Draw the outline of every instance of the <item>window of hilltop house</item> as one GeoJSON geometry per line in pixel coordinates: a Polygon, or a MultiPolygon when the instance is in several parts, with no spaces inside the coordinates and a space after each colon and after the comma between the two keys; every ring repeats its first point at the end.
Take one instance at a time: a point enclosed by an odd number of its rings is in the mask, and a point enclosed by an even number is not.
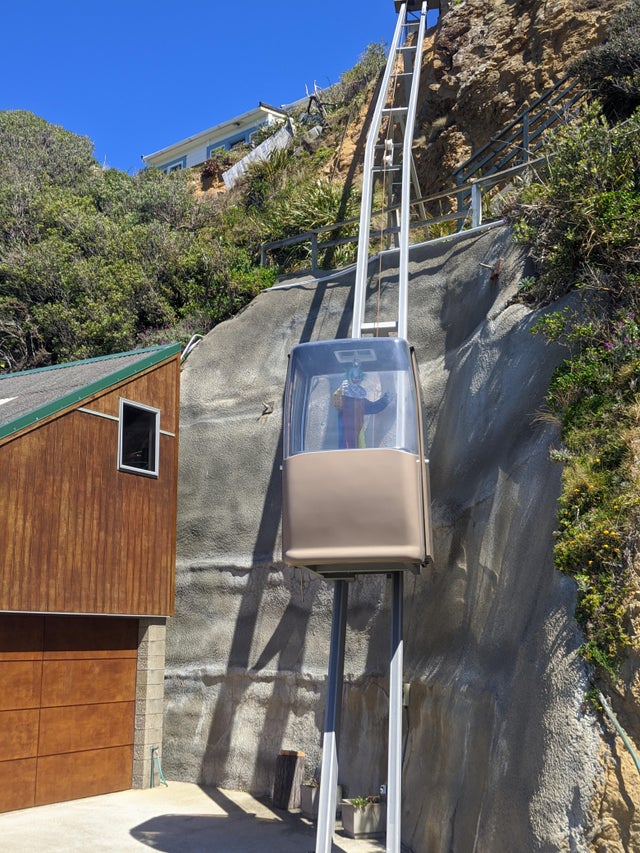
{"type": "Polygon", "coordinates": [[[246,134],[229,142],[229,150],[233,150],[241,147],[246,144],[248,140],[246,134]]]}
{"type": "Polygon", "coordinates": [[[187,168],[187,158],[186,155],[158,166],[159,170],[163,171],[167,175],[183,170],[187,168]]]}
{"type": "Polygon", "coordinates": [[[149,476],[157,477],[159,472],[159,454],[160,410],[120,398],[118,453],[118,468],[123,471],[149,476]]]}

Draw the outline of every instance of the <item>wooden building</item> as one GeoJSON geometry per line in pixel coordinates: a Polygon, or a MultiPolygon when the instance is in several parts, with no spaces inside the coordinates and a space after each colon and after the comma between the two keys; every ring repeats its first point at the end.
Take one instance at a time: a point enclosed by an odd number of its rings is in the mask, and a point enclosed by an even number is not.
{"type": "Polygon", "coordinates": [[[174,608],[175,532],[177,489],[180,360],[179,345],[170,345],[0,376],[0,766],[0,811],[20,808],[148,785],[155,748],[161,748],[165,625],[174,608]]]}

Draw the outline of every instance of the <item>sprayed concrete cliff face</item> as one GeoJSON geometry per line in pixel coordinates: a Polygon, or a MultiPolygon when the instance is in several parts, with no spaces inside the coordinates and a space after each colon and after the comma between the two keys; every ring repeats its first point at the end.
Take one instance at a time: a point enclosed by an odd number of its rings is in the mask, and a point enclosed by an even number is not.
{"type": "MultiPolygon", "coordinates": [[[[414,851],[588,850],[589,804],[603,777],[598,729],[582,707],[587,677],[577,651],[582,639],[574,622],[574,583],[553,571],[552,545],[561,470],[548,459],[558,426],[542,414],[550,375],[562,354],[530,331],[539,315],[511,302],[525,263],[503,227],[477,235],[411,250],[408,333],[420,366],[433,498],[434,565],[405,580],[405,681],[412,684],[405,716],[403,839],[414,851]],[[490,273],[498,258],[504,259],[498,279],[490,273]]],[[[297,342],[349,336],[353,270],[317,282],[309,280],[261,294],[241,315],[213,330],[187,360],[182,377],[177,609],[168,631],[164,765],[168,776],[268,794],[279,749],[304,750],[310,775],[320,762],[332,600],[332,585],[303,570],[284,569],[280,560],[280,472],[283,387],[289,351],[297,342]]],[[[390,591],[386,577],[370,576],[350,584],[339,777],[351,795],[375,792],[386,779],[390,591]]],[[[393,297],[394,255],[372,261],[371,306],[393,297]]]]}

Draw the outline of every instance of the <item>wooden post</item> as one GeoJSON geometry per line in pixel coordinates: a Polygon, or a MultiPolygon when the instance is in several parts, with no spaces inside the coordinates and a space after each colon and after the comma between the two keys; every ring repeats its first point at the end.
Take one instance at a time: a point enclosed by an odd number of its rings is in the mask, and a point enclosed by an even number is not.
{"type": "Polygon", "coordinates": [[[277,808],[288,810],[300,808],[300,790],[304,774],[304,764],[305,752],[293,750],[281,750],[276,760],[276,768],[272,799],[273,805],[277,808]]]}

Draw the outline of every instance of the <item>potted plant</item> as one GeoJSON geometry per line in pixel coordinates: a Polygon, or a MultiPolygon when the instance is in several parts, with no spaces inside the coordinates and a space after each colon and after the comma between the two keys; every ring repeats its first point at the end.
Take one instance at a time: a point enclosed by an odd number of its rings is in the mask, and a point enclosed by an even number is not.
{"type": "Polygon", "coordinates": [[[382,801],[379,795],[359,796],[342,801],[342,823],[345,834],[353,838],[377,837],[384,835],[386,824],[386,802],[382,801]]]}
{"type": "MultiPolygon", "coordinates": [[[[320,791],[319,782],[314,778],[303,783],[300,789],[300,806],[303,816],[311,820],[316,820],[318,815],[319,797],[320,791]]],[[[342,796],[342,786],[337,784],[336,805],[336,817],[340,817],[342,796]]]]}

